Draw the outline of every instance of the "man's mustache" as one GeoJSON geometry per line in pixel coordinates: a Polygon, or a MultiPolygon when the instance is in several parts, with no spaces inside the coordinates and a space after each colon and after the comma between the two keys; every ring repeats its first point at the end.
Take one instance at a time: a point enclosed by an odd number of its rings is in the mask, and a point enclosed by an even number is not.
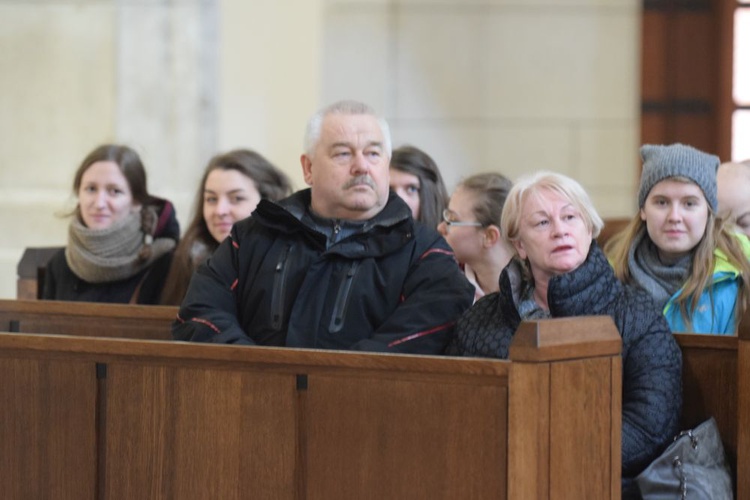
{"type": "Polygon", "coordinates": [[[363,175],[350,179],[344,186],[345,190],[357,186],[362,185],[366,185],[370,187],[374,190],[376,189],[376,185],[372,178],[368,175],[363,175]]]}

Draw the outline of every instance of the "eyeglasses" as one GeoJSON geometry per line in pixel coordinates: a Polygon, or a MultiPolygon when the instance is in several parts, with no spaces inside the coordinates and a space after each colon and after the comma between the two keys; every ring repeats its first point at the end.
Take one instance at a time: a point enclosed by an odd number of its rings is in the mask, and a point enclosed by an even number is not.
{"type": "Polygon", "coordinates": [[[484,225],[477,221],[459,221],[454,219],[455,213],[448,209],[444,209],[442,215],[443,220],[447,226],[451,227],[452,226],[461,227],[459,226],[474,227],[481,227],[484,225]]]}

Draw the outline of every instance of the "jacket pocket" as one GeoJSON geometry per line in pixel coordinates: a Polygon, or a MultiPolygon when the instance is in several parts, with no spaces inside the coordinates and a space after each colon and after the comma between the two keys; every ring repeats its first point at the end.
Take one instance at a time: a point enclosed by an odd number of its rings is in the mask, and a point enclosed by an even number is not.
{"type": "Polygon", "coordinates": [[[348,304],[355,275],[359,265],[359,261],[353,261],[344,276],[339,288],[334,306],[333,313],[329,327],[330,333],[336,333],[340,331],[342,327],[348,304]]]}
{"type": "Polygon", "coordinates": [[[272,328],[276,331],[280,331],[283,325],[285,300],[286,277],[290,262],[289,262],[291,253],[292,245],[288,245],[280,255],[275,268],[271,307],[271,320],[272,328]]]}

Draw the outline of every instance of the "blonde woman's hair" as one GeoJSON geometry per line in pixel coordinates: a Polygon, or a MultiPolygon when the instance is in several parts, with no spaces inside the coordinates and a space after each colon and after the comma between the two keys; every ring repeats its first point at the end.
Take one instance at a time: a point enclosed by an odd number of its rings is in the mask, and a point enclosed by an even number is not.
{"type": "Polygon", "coordinates": [[[523,203],[530,195],[534,195],[544,189],[552,191],[564,197],[579,211],[586,226],[591,231],[593,239],[598,236],[604,224],[587,193],[579,183],[573,179],[562,174],[546,171],[541,171],[521,178],[515,183],[508,194],[502,214],[501,221],[501,231],[504,238],[511,242],[517,240],[519,235],[520,220],[523,203]]]}
{"type": "MultiPolygon", "coordinates": [[[[725,255],[729,263],[739,269],[741,282],[736,303],[736,319],[737,323],[747,309],[750,298],[745,284],[750,280],[750,261],[743,251],[739,238],[731,229],[732,225],[726,223],[724,219],[716,215],[707,202],[708,217],[703,237],[691,251],[693,255],[690,274],[675,300],[685,325],[692,331],[691,313],[696,309],[703,290],[709,287],[709,296],[713,310],[713,292],[711,283],[716,257],[714,251],[719,250],[725,255]]],[[[641,231],[646,231],[645,236],[649,237],[645,221],[640,218],[640,210],[622,231],[611,238],[605,245],[604,250],[614,268],[615,275],[624,283],[633,284],[633,279],[628,265],[630,248],[641,231]]],[[[671,179],[686,182],[694,182],[687,179],[676,177],[671,179]]]]}

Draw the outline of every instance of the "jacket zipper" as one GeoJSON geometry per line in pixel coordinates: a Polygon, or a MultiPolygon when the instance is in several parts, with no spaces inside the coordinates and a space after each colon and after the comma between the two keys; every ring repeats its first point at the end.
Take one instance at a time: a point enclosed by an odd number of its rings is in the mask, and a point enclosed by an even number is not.
{"type": "Polygon", "coordinates": [[[288,267],[288,259],[291,252],[291,245],[288,245],[285,250],[281,255],[276,265],[275,270],[271,308],[272,318],[272,328],[278,332],[281,328],[283,323],[284,301],[284,296],[286,276],[288,267]]]}
{"type": "Polygon", "coordinates": [[[339,288],[334,307],[333,314],[329,328],[330,333],[335,333],[340,331],[343,325],[343,320],[345,315],[349,297],[353,282],[359,264],[358,260],[351,263],[351,264],[339,288]]]}

